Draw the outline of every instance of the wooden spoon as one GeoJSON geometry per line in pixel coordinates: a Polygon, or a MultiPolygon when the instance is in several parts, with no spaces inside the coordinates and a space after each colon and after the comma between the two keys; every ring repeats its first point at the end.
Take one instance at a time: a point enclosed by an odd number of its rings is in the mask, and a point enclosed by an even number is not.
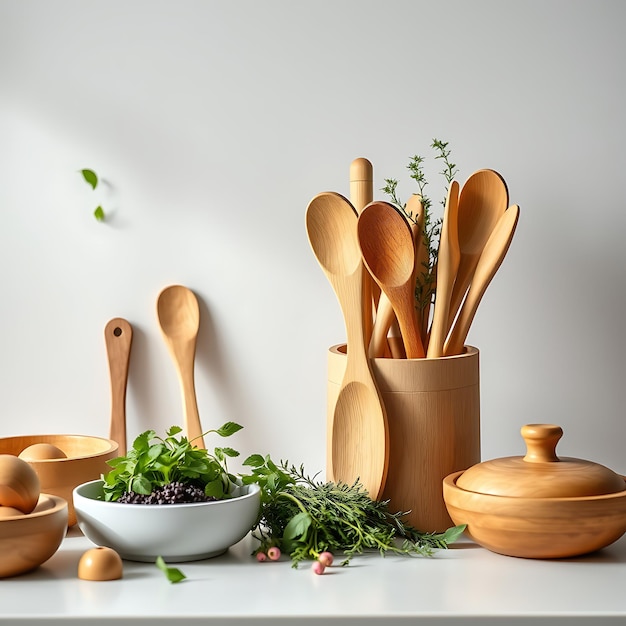
{"type": "Polygon", "coordinates": [[[425,356],[424,349],[418,327],[415,298],[415,278],[416,270],[415,245],[412,231],[406,219],[398,209],[388,202],[379,201],[368,204],[359,217],[357,226],[358,238],[364,262],[373,278],[391,303],[397,318],[405,347],[407,358],[420,358],[425,356]]]}
{"type": "Polygon", "coordinates": [[[373,500],[381,497],[387,474],[389,458],[389,438],[386,412],[367,357],[363,300],[365,272],[356,234],[357,214],[353,206],[345,197],[333,192],[317,194],[311,201],[306,212],[306,225],[309,241],[317,259],[333,288],[343,313],[347,337],[347,360],[345,373],[334,410],[331,428],[330,470],[334,481],[352,483],[358,479],[373,500]]]}
{"type": "Polygon", "coordinates": [[[460,253],[459,265],[450,301],[448,320],[448,329],[450,329],[469,286],[481,253],[498,220],[508,207],[508,190],[504,180],[495,170],[483,169],[473,173],[461,188],[458,203],[458,233],[460,253]]]}
{"type": "Polygon", "coordinates": [[[183,397],[183,408],[185,429],[188,439],[200,448],[205,448],[199,416],[196,397],[194,379],[194,364],[197,336],[199,329],[199,306],[196,298],[192,291],[182,285],[174,285],[166,288],[159,294],[157,302],[157,313],[162,333],[176,367],[183,397]]]}
{"type": "Polygon", "coordinates": [[[460,260],[460,255],[458,235],[458,212],[459,186],[456,181],[451,181],[445,206],[437,259],[437,283],[432,325],[428,341],[427,358],[437,358],[443,356],[444,344],[448,331],[448,321],[451,295],[460,260]]]}
{"type": "Polygon", "coordinates": [[[465,341],[478,306],[488,286],[502,262],[507,252],[516,228],[519,216],[519,208],[516,204],[507,209],[498,221],[479,258],[469,290],[445,346],[444,352],[446,356],[461,354],[465,341]]]}
{"type": "Polygon", "coordinates": [[[120,455],[125,455],[127,451],[126,432],[126,394],[129,366],[129,361],[133,334],[132,327],[129,322],[122,318],[114,318],[106,324],[104,333],[108,359],[110,378],[111,398],[110,439],[118,443],[118,448],[120,455]]]}
{"type": "MultiPolygon", "coordinates": [[[[406,358],[403,345],[397,345],[398,338],[402,344],[401,335],[392,305],[385,293],[381,293],[377,308],[369,350],[370,358],[382,357],[389,349],[394,358],[406,358]]],[[[421,196],[414,194],[408,200],[405,207],[405,213],[415,220],[410,222],[410,226],[415,242],[416,272],[416,279],[420,282],[422,273],[426,271],[427,255],[427,250],[422,237],[422,231],[424,212],[421,196]]],[[[422,327],[422,311],[416,308],[416,314],[418,329],[422,327]]]]}

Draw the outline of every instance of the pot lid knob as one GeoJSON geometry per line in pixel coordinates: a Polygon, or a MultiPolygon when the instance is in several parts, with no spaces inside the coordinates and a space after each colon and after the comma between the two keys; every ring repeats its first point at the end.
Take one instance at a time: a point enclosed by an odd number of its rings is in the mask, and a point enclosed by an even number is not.
{"type": "Polygon", "coordinates": [[[521,434],[526,444],[527,451],[523,461],[531,463],[559,462],[559,459],[556,453],[556,445],[563,435],[563,431],[560,426],[552,424],[526,424],[521,429],[521,434]]]}

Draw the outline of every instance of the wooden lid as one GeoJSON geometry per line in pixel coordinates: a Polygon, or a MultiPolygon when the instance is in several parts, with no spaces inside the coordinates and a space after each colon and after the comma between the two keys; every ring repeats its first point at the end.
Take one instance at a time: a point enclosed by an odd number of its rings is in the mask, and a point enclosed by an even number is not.
{"type": "Polygon", "coordinates": [[[507,457],[480,463],[463,472],[457,481],[457,486],[465,490],[485,494],[515,497],[549,498],[566,497],[582,497],[608,494],[626,490],[626,484],[623,478],[604,466],[589,461],[567,457],[559,458],[556,454],[556,445],[564,433],[560,426],[548,424],[530,424],[521,427],[521,433],[526,443],[527,451],[525,457],[507,457]]]}

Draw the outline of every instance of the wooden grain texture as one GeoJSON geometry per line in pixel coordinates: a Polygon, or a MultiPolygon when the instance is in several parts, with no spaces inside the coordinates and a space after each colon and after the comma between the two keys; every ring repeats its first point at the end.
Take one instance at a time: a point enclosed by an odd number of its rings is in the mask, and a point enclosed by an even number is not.
{"type": "MultiPolygon", "coordinates": [[[[466,469],[480,461],[480,418],[479,351],[468,346],[464,355],[434,359],[400,359],[378,358],[372,360],[372,367],[388,416],[390,444],[388,473],[383,499],[389,498],[391,510],[411,511],[406,519],[416,527],[427,532],[439,532],[453,525],[442,495],[442,482],[444,477],[458,469],[466,469]]],[[[331,407],[339,389],[346,363],[345,346],[338,345],[330,348],[328,354],[328,403],[331,407]]]]}
{"type": "Polygon", "coordinates": [[[366,351],[368,342],[364,320],[363,301],[365,273],[356,234],[357,214],[350,202],[339,194],[328,192],[314,196],[306,210],[306,225],[309,241],[316,257],[335,293],[345,320],[348,350],[347,364],[337,394],[332,400],[332,417],[329,421],[328,479],[350,483],[359,479],[372,498],[379,498],[384,486],[388,464],[389,440],[386,412],[372,373],[366,351]]]}
{"type": "MultiPolygon", "coordinates": [[[[357,213],[360,214],[366,205],[373,201],[373,165],[368,159],[360,157],[352,161],[349,172],[350,184],[350,200],[357,213]]],[[[368,342],[373,332],[374,315],[380,296],[380,289],[366,272],[364,278],[363,306],[364,334],[368,342]]]]}
{"type": "MultiPolygon", "coordinates": [[[[448,512],[455,524],[467,524],[466,534],[479,544],[494,552],[510,556],[540,559],[551,559],[572,557],[593,552],[609,545],[621,537],[626,531],[626,489],[606,495],[562,498],[522,497],[506,497],[463,490],[456,484],[463,471],[449,474],[443,481],[443,492],[448,512]]],[[[622,478],[626,488],[626,479],[622,478]]]]}
{"type": "Polygon", "coordinates": [[[476,265],[470,286],[457,318],[453,325],[444,347],[444,354],[448,356],[458,354],[463,348],[472,322],[485,292],[503,261],[508,250],[517,226],[519,215],[519,209],[518,205],[513,205],[500,216],[480,255],[476,265]]]}
{"type": "Polygon", "coordinates": [[[400,328],[406,352],[407,358],[423,358],[425,354],[418,326],[415,298],[415,284],[416,270],[415,243],[411,229],[405,217],[390,203],[379,201],[368,204],[358,217],[357,230],[359,243],[363,260],[370,274],[391,303],[400,328]]]}
{"type": "Polygon", "coordinates": [[[427,358],[436,358],[444,355],[444,344],[448,331],[448,318],[453,287],[459,266],[460,254],[458,235],[458,208],[459,186],[456,181],[452,181],[449,186],[441,230],[437,260],[437,266],[436,293],[432,325],[428,341],[427,358]]]}
{"type": "MultiPolygon", "coordinates": [[[[63,497],[43,493],[39,498],[35,510],[30,514],[12,518],[4,518],[0,523],[0,578],[7,578],[31,571],[54,555],[61,544],[66,534],[68,526],[68,503],[63,497]]],[[[34,597],[27,601],[36,602],[38,598],[34,597]]]]}
{"type": "Polygon", "coordinates": [[[182,394],[184,427],[187,437],[199,448],[205,448],[205,444],[199,414],[195,389],[194,367],[197,338],[199,328],[200,318],[198,301],[191,290],[181,285],[172,285],[162,290],[157,299],[157,314],[163,337],[175,365],[182,394]]]}
{"type": "Polygon", "coordinates": [[[458,270],[450,300],[448,328],[451,327],[472,279],[476,265],[484,246],[497,222],[509,205],[508,189],[502,176],[493,170],[483,169],[475,172],[469,177],[460,190],[458,206],[458,232],[460,255],[458,270]]]}
{"type": "Polygon", "coordinates": [[[119,446],[120,454],[125,454],[127,450],[126,429],[126,394],[133,332],[132,327],[128,321],[122,318],[114,318],[107,323],[104,331],[110,377],[111,409],[109,438],[117,442],[119,446]]]}
{"type": "Polygon", "coordinates": [[[622,477],[605,466],[588,460],[565,457],[559,458],[556,452],[556,446],[563,433],[560,426],[552,424],[527,424],[520,429],[526,445],[526,455],[500,458],[486,461],[469,468],[455,481],[458,487],[468,491],[512,498],[566,498],[604,495],[623,490],[625,486],[622,477]]]}
{"type": "Polygon", "coordinates": [[[68,501],[68,526],[76,525],[76,518],[73,505],[72,491],[79,484],[100,478],[102,474],[112,469],[105,462],[118,456],[119,444],[113,440],[85,435],[42,434],[40,435],[28,435],[0,438],[0,454],[12,454],[17,456],[26,448],[39,443],[48,443],[60,449],[66,454],[66,458],[27,461],[39,476],[41,492],[58,496],[68,501]]]}

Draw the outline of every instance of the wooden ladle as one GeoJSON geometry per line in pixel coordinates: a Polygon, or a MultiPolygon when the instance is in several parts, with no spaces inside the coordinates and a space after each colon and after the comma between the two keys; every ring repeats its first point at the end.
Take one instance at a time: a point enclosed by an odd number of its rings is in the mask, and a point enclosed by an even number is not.
{"type": "Polygon", "coordinates": [[[353,206],[345,197],[333,192],[325,192],[313,197],[306,211],[306,229],[313,252],[334,290],[343,314],[347,338],[347,360],[345,373],[336,402],[331,426],[330,461],[331,480],[353,484],[358,478],[373,500],[381,497],[385,483],[389,459],[389,438],[386,412],[367,357],[366,348],[366,328],[363,305],[365,272],[356,233],[357,213],[353,206]]]}
{"type": "Polygon", "coordinates": [[[405,348],[407,358],[421,358],[425,356],[424,349],[418,327],[415,298],[415,282],[416,268],[415,243],[412,231],[406,219],[394,205],[383,201],[375,201],[365,207],[358,219],[357,230],[359,243],[364,263],[374,279],[391,303],[397,318],[405,348]]]}
{"type": "Polygon", "coordinates": [[[118,443],[119,455],[125,455],[127,451],[126,430],[126,394],[131,346],[133,334],[132,327],[128,321],[122,318],[114,318],[106,324],[104,332],[110,376],[111,398],[110,439],[118,443]]]}
{"type": "Polygon", "coordinates": [[[448,329],[451,327],[471,282],[473,274],[483,249],[497,222],[507,209],[509,200],[507,187],[505,181],[495,170],[483,169],[475,172],[469,177],[460,190],[458,205],[458,233],[460,256],[457,274],[451,296],[448,318],[448,329]]]}
{"type": "Polygon", "coordinates": [[[200,448],[205,448],[198,411],[194,379],[194,363],[200,316],[198,302],[192,291],[186,287],[179,285],[174,285],[165,288],[158,296],[157,305],[157,315],[163,336],[177,370],[183,399],[184,424],[188,439],[200,448]]]}
{"type": "Polygon", "coordinates": [[[519,208],[516,204],[507,209],[500,218],[485,245],[476,267],[472,281],[456,321],[446,342],[444,352],[446,356],[461,354],[471,324],[473,320],[478,306],[488,286],[501,264],[507,252],[516,228],[519,216],[519,208]]]}

